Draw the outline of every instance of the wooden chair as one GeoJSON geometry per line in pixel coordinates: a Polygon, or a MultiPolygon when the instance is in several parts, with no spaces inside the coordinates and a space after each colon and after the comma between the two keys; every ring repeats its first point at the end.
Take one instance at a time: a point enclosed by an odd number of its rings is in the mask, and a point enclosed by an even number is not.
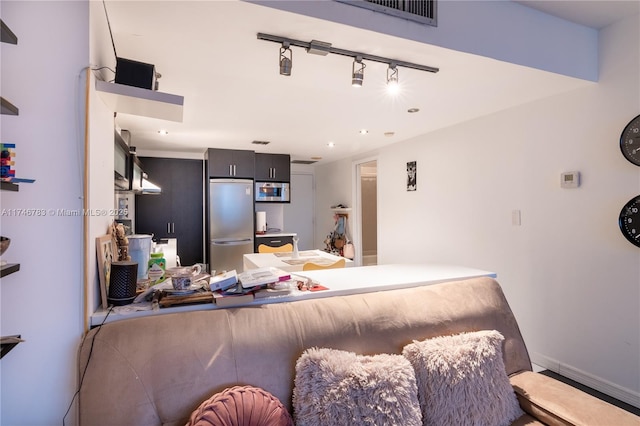
{"type": "Polygon", "coordinates": [[[311,262],[304,263],[303,266],[303,271],[318,270],[328,269],[343,268],[346,266],[346,261],[344,258],[339,260],[334,263],[327,265],[322,265],[311,262]]]}
{"type": "Polygon", "coordinates": [[[260,244],[258,247],[258,253],[266,253],[287,252],[293,252],[293,246],[290,242],[281,246],[275,247],[269,246],[264,244],[260,244]]]}

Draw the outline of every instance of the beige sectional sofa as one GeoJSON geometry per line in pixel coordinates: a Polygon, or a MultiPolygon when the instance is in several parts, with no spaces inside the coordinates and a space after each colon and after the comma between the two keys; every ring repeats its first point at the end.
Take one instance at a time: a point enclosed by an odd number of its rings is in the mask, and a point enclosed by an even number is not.
{"type": "Polygon", "coordinates": [[[529,356],[515,318],[497,281],[491,278],[476,278],[466,280],[405,289],[249,307],[194,311],[144,317],[108,323],[89,332],[80,347],[78,371],[82,381],[79,397],[79,419],[81,425],[184,425],[201,402],[224,389],[238,385],[254,385],[274,395],[291,411],[297,360],[308,348],[330,348],[353,352],[361,355],[402,354],[403,347],[413,341],[477,330],[498,330],[504,337],[502,351],[505,368],[524,414],[512,424],[519,425],[549,424],[568,425],[640,425],[640,418],[548,377],[533,372],[529,356]]]}

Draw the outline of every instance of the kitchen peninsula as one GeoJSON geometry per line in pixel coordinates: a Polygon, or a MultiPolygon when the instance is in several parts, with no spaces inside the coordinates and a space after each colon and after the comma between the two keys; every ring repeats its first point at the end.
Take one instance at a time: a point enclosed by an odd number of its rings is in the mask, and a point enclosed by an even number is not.
{"type": "MultiPolygon", "coordinates": [[[[273,303],[292,302],[310,299],[390,290],[428,285],[449,281],[485,276],[496,278],[497,274],[493,272],[461,266],[438,264],[390,264],[325,270],[300,272],[295,274],[311,279],[329,289],[320,291],[295,291],[287,295],[253,300],[245,305],[254,308],[273,303]]],[[[132,310],[128,312],[124,310],[118,310],[107,314],[108,310],[100,309],[91,316],[91,326],[95,327],[105,322],[110,322],[138,317],[198,310],[227,309],[219,307],[212,303],[163,308],[154,310],[132,310]]]]}
{"type": "MultiPolygon", "coordinates": [[[[328,266],[344,258],[321,250],[308,250],[299,252],[299,256],[296,258],[293,257],[293,253],[261,253],[245,254],[243,257],[243,266],[245,271],[247,270],[268,267],[275,267],[288,272],[298,272],[303,270],[303,265],[308,262],[324,266],[328,266]]],[[[355,263],[350,259],[345,258],[346,267],[352,267],[355,263]]]]}

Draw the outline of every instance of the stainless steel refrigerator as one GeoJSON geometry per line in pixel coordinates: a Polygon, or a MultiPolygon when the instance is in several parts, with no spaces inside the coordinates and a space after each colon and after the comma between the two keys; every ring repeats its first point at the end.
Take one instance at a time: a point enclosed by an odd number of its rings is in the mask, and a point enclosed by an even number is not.
{"type": "Polygon", "coordinates": [[[209,192],[208,218],[209,222],[209,261],[210,269],[219,273],[224,270],[228,271],[234,269],[239,273],[243,270],[243,254],[254,252],[254,205],[253,180],[239,179],[210,179],[209,192]]]}

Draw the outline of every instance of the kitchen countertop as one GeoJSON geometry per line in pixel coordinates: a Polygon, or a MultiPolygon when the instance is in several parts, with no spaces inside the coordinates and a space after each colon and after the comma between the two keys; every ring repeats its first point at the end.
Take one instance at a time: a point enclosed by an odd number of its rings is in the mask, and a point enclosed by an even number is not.
{"type": "MultiPolygon", "coordinates": [[[[458,280],[481,276],[498,277],[494,272],[454,265],[430,264],[390,264],[312,271],[296,272],[296,275],[305,276],[329,289],[321,291],[295,291],[289,295],[259,299],[255,299],[245,305],[238,305],[233,307],[246,306],[256,306],[274,303],[291,302],[313,298],[320,298],[405,288],[427,285],[448,281],[458,280]]],[[[114,312],[107,316],[107,311],[101,308],[91,316],[91,326],[97,326],[104,322],[110,322],[144,316],[173,313],[197,310],[228,309],[227,307],[219,307],[212,303],[205,303],[164,308],[156,310],[135,310],[135,304],[118,307],[131,310],[127,312],[114,312]]]]}

